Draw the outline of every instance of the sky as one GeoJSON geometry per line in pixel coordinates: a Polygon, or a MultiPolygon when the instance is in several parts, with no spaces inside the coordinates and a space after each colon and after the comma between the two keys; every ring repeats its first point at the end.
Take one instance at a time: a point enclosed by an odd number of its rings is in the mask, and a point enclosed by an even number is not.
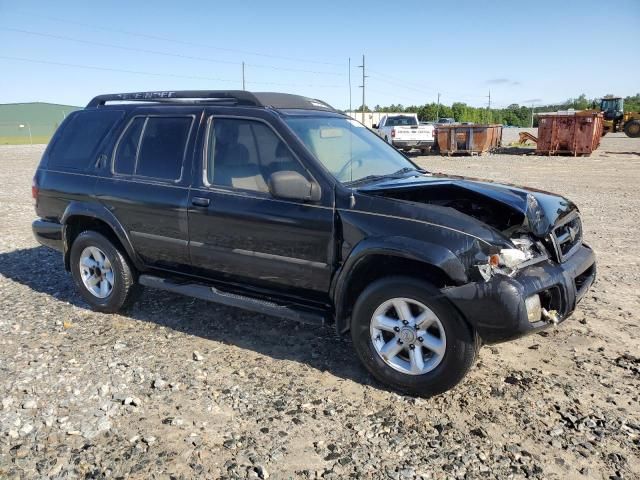
{"type": "Polygon", "coordinates": [[[111,2],[0,0],[0,103],[41,101],[84,106],[95,94],[155,90],[242,89],[242,61],[245,65],[245,87],[251,91],[279,91],[319,98],[341,109],[353,108],[362,104],[362,55],[365,59],[367,106],[396,104],[413,105],[437,101],[438,92],[444,105],[458,100],[475,106],[486,106],[490,92],[492,108],[512,104],[543,104],[559,102],[583,93],[592,99],[609,93],[624,96],[640,93],[640,54],[636,46],[640,25],[640,0],[560,0],[523,3],[510,1],[336,1],[197,1],[111,2]],[[349,86],[349,57],[351,61],[351,90],[349,86]]]}

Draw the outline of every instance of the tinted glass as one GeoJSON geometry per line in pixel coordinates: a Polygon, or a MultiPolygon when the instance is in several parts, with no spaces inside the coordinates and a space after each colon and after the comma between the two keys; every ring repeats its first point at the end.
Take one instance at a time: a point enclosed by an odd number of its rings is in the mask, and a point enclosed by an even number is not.
{"type": "Polygon", "coordinates": [[[145,120],[145,117],[137,117],[129,125],[126,131],[120,140],[117,149],[115,158],[114,169],[116,173],[129,175],[133,174],[140,137],[145,120]]]}
{"type": "Polygon", "coordinates": [[[95,163],[98,155],[97,149],[100,143],[114,125],[123,115],[123,111],[111,110],[96,110],[94,111],[82,111],[74,113],[64,125],[49,154],[48,166],[55,168],[62,168],[83,169],[95,163]]]}
{"type": "Polygon", "coordinates": [[[208,182],[212,184],[266,193],[268,189],[268,180],[271,174],[278,171],[296,171],[307,177],[307,173],[288,148],[271,128],[261,122],[248,120],[222,119],[214,119],[209,134],[207,169],[208,182]]]}
{"type": "Polygon", "coordinates": [[[182,165],[192,120],[192,117],[150,117],[147,121],[143,133],[137,163],[136,174],[138,175],[169,180],[176,180],[181,177],[182,165]]]}
{"type": "Polygon", "coordinates": [[[414,126],[419,124],[416,118],[412,116],[395,116],[387,118],[386,126],[414,126]]]}
{"type": "Polygon", "coordinates": [[[340,117],[288,117],[284,119],[289,126],[315,156],[339,181],[346,183],[364,178],[373,175],[389,175],[404,169],[415,169],[416,166],[373,132],[354,120],[340,117]]]}

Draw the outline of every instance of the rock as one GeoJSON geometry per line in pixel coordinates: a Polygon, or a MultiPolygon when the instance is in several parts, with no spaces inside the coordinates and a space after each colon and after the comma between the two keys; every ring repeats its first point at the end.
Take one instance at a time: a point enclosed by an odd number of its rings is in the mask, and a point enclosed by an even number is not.
{"type": "Polygon", "coordinates": [[[152,384],[152,388],[157,389],[163,389],[167,386],[167,382],[166,382],[160,378],[157,378],[153,380],[152,384]]]}
{"type": "Polygon", "coordinates": [[[37,408],[37,404],[36,400],[32,399],[30,399],[23,402],[22,407],[24,409],[35,409],[37,408]]]}
{"type": "Polygon", "coordinates": [[[204,359],[203,355],[199,352],[197,351],[193,351],[192,357],[194,361],[200,361],[204,360],[204,359]]]}
{"type": "Polygon", "coordinates": [[[7,410],[13,405],[14,399],[11,397],[7,397],[2,399],[2,408],[3,410],[7,410]]]}
{"type": "Polygon", "coordinates": [[[172,417],[167,417],[162,420],[162,423],[165,424],[175,426],[180,426],[184,424],[184,420],[180,418],[172,417]]]}
{"type": "Polygon", "coordinates": [[[259,464],[254,467],[254,470],[257,474],[259,478],[267,480],[270,476],[267,470],[263,465],[259,464]]]}
{"type": "Polygon", "coordinates": [[[141,406],[142,402],[139,398],[135,397],[125,397],[123,401],[123,405],[141,406]]]}

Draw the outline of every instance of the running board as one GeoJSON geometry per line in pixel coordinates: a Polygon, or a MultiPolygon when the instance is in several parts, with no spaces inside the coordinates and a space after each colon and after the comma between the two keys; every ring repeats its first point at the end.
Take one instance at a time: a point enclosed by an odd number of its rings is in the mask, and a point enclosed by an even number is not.
{"type": "Polygon", "coordinates": [[[303,310],[269,301],[222,291],[214,287],[195,283],[179,283],[160,277],[145,274],[138,277],[138,282],[144,286],[159,289],[224,305],[243,309],[272,316],[285,318],[304,323],[316,325],[323,325],[327,323],[327,317],[321,313],[303,310]]]}

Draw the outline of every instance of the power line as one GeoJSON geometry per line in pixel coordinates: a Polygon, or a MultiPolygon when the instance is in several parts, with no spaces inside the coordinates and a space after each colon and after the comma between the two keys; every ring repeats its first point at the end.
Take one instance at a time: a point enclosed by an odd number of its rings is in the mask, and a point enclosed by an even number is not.
{"type": "Polygon", "coordinates": [[[17,12],[11,12],[26,17],[36,17],[53,21],[81,26],[83,27],[124,34],[149,39],[175,43],[190,46],[195,46],[233,53],[238,53],[247,55],[278,59],[303,63],[309,63],[336,66],[342,67],[342,64],[330,62],[326,62],[299,58],[249,51],[244,50],[227,48],[218,46],[182,40],[154,35],[107,27],[99,25],[89,24],[51,16],[43,15],[32,12],[27,13],[17,12]]]}
{"type": "MultiPolygon", "coordinates": [[[[368,75],[372,78],[401,88],[407,90],[421,93],[424,96],[428,96],[436,89],[423,87],[424,88],[418,88],[399,82],[385,78],[383,78],[378,75],[368,75]]],[[[457,97],[460,99],[473,99],[486,98],[486,95],[463,94],[463,93],[439,90],[441,94],[446,94],[457,97]]]]}
{"type": "MultiPolygon", "coordinates": [[[[25,34],[73,42],[90,45],[117,49],[136,52],[180,58],[217,63],[233,65],[241,65],[243,62],[215,59],[208,57],[196,56],[142,48],[125,46],[102,42],[71,37],[62,35],[39,32],[9,27],[0,27],[0,29],[25,34]]],[[[251,67],[282,71],[301,72],[326,75],[344,76],[344,73],[319,71],[304,69],[257,64],[246,64],[251,67]]]]}
{"type": "MultiPolygon", "coordinates": [[[[203,76],[187,75],[174,74],[122,69],[116,68],[77,64],[58,62],[46,60],[33,59],[21,57],[0,56],[1,59],[60,66],[85,69],[133,74],[150,76],[180,78],[204,80],[210,80],[222,82],[236,83],[237,80],[219,78],[203,76]]],[[[323,88],[341,88],[340,86],[334,85],[315,85],[293,84],[286,84],[280,83],[256,81],[252,83],[258,84],[279,86],[294,87],[323,88]]]]}

